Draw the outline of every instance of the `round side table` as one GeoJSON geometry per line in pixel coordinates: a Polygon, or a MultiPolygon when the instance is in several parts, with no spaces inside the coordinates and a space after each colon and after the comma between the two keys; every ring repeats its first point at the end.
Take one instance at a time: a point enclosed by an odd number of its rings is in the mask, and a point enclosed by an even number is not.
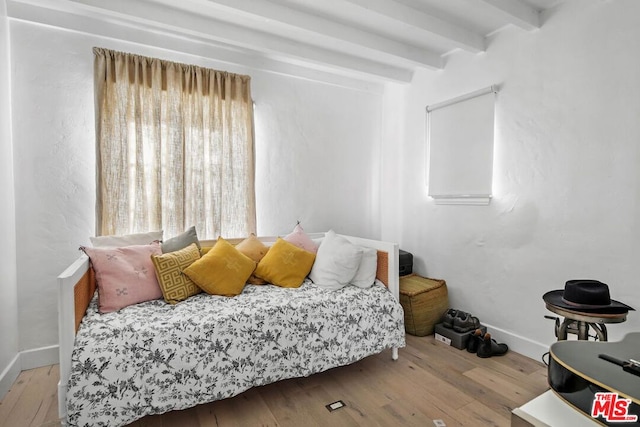
{"type": "Polygon", "coordinates": [[[621,323],[625,321],[628,313],[610,314],[602,314],[581,312],[569,310],[556,306],[552,304],[546,303],[546,308],[551,311],[565,318],[561,323],[558,317],[544,316],[556,320],[555,333],[558,341],[566,340],[568,333],[576,334],[579,340],[589,340],[589,327],[595,331],[597,339],[602,342],[607,341],[607,330],[605,324],[610,323],[621,323]]]}

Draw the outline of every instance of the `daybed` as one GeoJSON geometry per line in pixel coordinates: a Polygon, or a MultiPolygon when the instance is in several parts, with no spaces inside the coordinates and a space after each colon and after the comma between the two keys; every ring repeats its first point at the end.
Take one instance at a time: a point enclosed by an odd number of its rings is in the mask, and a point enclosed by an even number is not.
{"type": "MultiPolygon", "coordinates": [[[[398,244],[344,236],[353,244],[377,249],[376,284],[365,290],[351,285],[331,293],[316,286],[308,279],[296,290],[267,285],[247,285],[239,296],[231,298],[198,294],[179,304],[169,305],[162,300],[148,301],[111,313],[98,313],[95,276],[88,257],[84,254],[59,276],[60,381],[58,387],[60,417],[64,424],[75,426],[121,426],[147,415],[181,409],[234,396],[250,388],[289,378],[306,376],[338,366],[343,366],[390,348],[392,358],[397,360],[397,349],[405,345],[403,314],[399,301],[398,244]]],[[[276,238],[259,238],[269,246],[276,238]]]]}

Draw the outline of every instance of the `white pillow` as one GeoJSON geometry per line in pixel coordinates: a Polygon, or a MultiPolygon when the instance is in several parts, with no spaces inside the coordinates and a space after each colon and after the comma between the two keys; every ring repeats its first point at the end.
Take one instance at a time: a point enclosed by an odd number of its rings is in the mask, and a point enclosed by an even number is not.
{"type": "Polygon", "coordinates": [[[372,286],[375,282],[377,267],[377,250],[369,247],[362,247],[362,258],[355,276],[350,283],[360,288],[367,288],[372,286]]]}
{"type": "Polygon", "coordinates": [[[139,233],[117,236],[113,235],[107,236],[89,237],[93,247],[110,248],[115,248],[136,245],[146,245],[156,241],[162,241],[163,237],[163,230],[144,233],[139,233]]]}
{"type": "Polygon", "coordinates": [[[319,247],[317,252],[315,261],[309,275],[310,278],[315,284],[328,290],[335,290],[340,289],[350,283],[354,277],[360,264],[362,257],[362,248],[349,242],[346,238],[336,235],[333,230],[329,230],[319,247]]]}

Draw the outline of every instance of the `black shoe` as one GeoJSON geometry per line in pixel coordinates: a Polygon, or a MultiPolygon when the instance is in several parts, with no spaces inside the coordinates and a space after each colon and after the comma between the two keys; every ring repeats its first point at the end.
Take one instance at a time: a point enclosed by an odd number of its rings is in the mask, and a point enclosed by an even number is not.
{"type": "Polygon", "coordinates": [[[493,356],[501,356],[507,353],[508,349],[507,345],[503,343],[498,343],[492,339],[490,333],[486,333],[483,338],[477,350],[477,356],[483,358],[487,358],[493,356]]]}
{"type": "Polygon", "coordinates": [[[459,313],[463,313],[461,311],[454,309],[448,309],[446,313],[443,315],[442,322],[443,326],[450,329],[453,328],[454,319],[456,318],[459,313]]]}
{"type": "Polygon", "coordinates": [[[457,332],[464,333],[480,328],[480,323],[477,317],[475,317],[468,313],[462,312],[462,317],[459,313],[454,319],[453,325],[453,329],[457,332]]]}
{"type": "Polygon", "coordinates": [[[475,353],[477,352],[481,342],[483,341],[483,337],[482,332],[480,329],[476,329],[472,335],[468,338],[466,350],[471,353],[475,353]]]}

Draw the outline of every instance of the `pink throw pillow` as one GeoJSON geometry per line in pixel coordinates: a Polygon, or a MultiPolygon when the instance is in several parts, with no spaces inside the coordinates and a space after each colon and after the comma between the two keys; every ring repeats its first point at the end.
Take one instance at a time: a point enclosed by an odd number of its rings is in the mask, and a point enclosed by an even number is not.
{"type": "Polygon", "coordinates": [[[293,244],[298,247],[314,254],[316,254],[318,249],[318,245],[306,234],[301,226],[297,224],[291,233],[284,237],[283,240],[293,244]]]}
{"type": "Polygon", "coordinates": [[[157,280],[151,257],[151,255],[161,255],[161,247],[157,241],[149,245],[136,245],[117,248],[100,248],[80,247],[89,257],[94,270],[99,294],[99,313],[107,313],[115,311],[130,305],[146,301],[162,298],[162,293],[157,280]]]}

